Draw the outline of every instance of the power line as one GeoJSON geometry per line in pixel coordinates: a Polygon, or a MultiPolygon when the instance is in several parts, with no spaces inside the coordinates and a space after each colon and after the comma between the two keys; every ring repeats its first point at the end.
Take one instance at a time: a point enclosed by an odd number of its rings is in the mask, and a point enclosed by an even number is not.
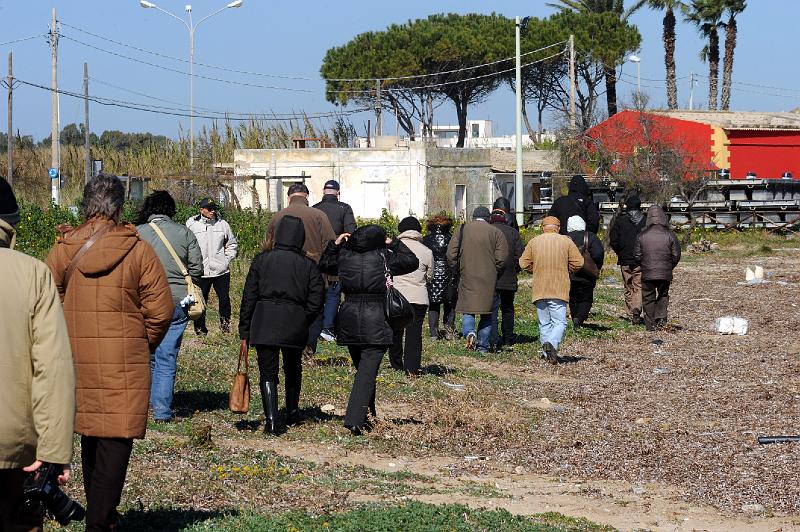
{"type": "Polygon", "coordinates": [[[46,36],[48,34],[39,34],[27,37],[13,40],[4,42],[0,42],[0,46],[4,46],[6,45],[13,44],[30,40],[46,36]]]}
{"type": "MultiPolygon", "coordinates": [[[[237,121],[246,121],[257,119],[268,121],[285,121],[293,119],[317,119],[345,116],[372,110],[369,107],[338,112],[323,113],[315,115],[298,114],[291,116],[274,116],[254,114],[248,117],[200,115],[174,110],[160,106],[154,106],[94,96],[89,96],[89,100],[98,104],[147,112],[164,115],[201,118],[213,120],[223,119],[237,121]]],[[[28,81],[16,79],[22,84],[43,90],[49,91],[79,99],[86,99],[84,95],[76,92],[62,89],[56,89],[28,81]]]]}
{"type": "MultiPolygon", "coordinates": [[[[135,58],[128,56],[89,44],[68,36],[61,33],[60,37],[95,50],[131,61],[164,70],[188,76],[187,72],[180,70],[135,58]]],[[[245,86],[266,89],[309,93],[314,92],[310,90],[257,84],[218,78],[197,74],[193,77],[214,81],[235,85],[245,86]]]]}

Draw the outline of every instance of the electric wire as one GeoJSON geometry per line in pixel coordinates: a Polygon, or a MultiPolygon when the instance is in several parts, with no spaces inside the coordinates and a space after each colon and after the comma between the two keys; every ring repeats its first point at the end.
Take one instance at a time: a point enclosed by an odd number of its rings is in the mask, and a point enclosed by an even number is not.
{"type": "Polygon", "coordinates": [[[47,34],[38,34],[32,36],[26,37],[4,42],[0,42],[0,46],[2,46],[23,42],[34,39],[42,37],[47,36],[47,34]]]}

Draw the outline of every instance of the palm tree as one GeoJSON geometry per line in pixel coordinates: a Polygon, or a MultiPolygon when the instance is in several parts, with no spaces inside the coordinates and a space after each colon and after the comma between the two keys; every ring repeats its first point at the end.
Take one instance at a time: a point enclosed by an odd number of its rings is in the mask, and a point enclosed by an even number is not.
{"type": "Polygon", "coordinates": [[[678,105],[675,58],[674,58],[676,35],[675,31],[676,25],[676,19],[674,11],[677,9],[686,14],[689,5],[683,0],[648,0],[648,4],[651,8],[664,11],[662,36],[664,41],[668,109],[676,109],[678,105]]]}
{"type": "Polygon", "coordinates": [[[734,60],[734,51],[736,46],[737,32],[738,31],[736,17],[746,9],[747,5],[746,0],[724,0],[724,9],[728,16],[728,20],[725,24],[726,37],[725,40],[725,52],[723,64],[723,77],[721,110],[729,110],[731,94],[731,82],[734,60]]]}
{"type": "MultiPolygon", "coordinates": [[[[649,0],[635,0],[629,8],[625,9],[623,0],[557,0],[559,3],[548,3],[547,5],[563,11],[574,11],[580,13],[604,13],[611,12],[617,14],[621,20],[627,22],[628,18],[636,11],[646,4],[649,0]]],[[[616,64],[609,64],[605,61],[603,65],[606,89],[607,108],[609,117],[617,113],[617,98],[616,85],[617,81],[616,64]]]]}
{"type": "Polygon", "coordinates": [[[701,34],[708,39],[708,43],[701,51],[700,56],[703,61],[707,61],[709,66],[709,110],[717,110],[719,66],[720,55],[719,50],[719,28],[724,26],[722,19],[725,0],[693,0],[686,19],[697,26],[701,34]]]}

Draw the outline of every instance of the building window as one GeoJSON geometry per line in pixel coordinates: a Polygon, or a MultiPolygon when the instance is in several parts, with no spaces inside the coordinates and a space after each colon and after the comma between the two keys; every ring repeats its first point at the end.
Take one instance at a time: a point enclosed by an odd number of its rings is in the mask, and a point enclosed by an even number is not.
{"type": "Polygon", "coordinates": [[[466,185],[460,184],[456,184],[455,187],[454,208],[454,212],[457,218],[464,219],[466,210],[467,203],[466,192],[466,185]]]}
{"type": "Polygon", "coordinates": [[[472,137],[473,138],[479,138],[480,134],[480,129],[479,124],[476,123],[471,125],[472,137]]]}
{"type": "Polygon", "coordinates": [[[380,217],[384,208],[388,209],[388,182],[384,181],[376,182],[375,181],[369,182],[365,181],[363,184],[363,202],[362,217],[376,219],[380,217]]]}

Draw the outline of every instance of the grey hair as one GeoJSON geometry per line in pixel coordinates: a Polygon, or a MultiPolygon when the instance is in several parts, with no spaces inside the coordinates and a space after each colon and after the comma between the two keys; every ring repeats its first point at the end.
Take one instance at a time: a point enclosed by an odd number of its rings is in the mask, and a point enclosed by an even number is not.
{"type": "Polygon", "coordinates": [[[85,185],[83,193],[82,207],[85,219],[89,219],[98,216],[106,217],[118,223],[124,204],[125,190],[120,180],[115,176],[100,174],[91,180],[85,185]]]}

